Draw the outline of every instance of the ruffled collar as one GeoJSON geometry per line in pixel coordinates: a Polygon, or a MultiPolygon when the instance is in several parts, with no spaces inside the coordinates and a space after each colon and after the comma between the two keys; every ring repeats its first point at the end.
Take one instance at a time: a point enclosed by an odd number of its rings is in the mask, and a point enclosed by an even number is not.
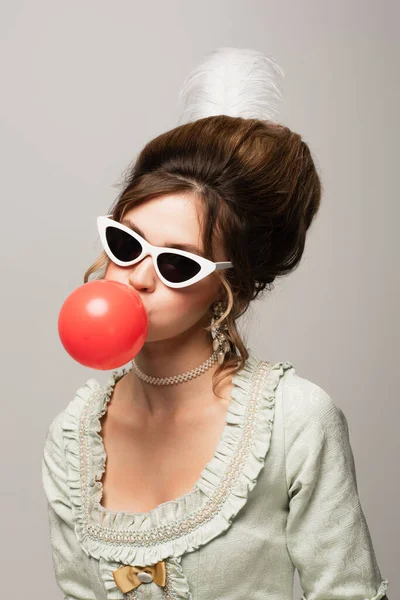
{"type": "MultiPolygon", "coordinates": [[[[115,512],[101,506],[102,490],[101,480],[105,470],[106,455],[101,434],[101,418],[105,413],[116,382],[132,368],[131,364],[113,372],[105,386],[101,386],[95,379],[90,379],[80,388],[67,408],[63,426],[64,444],[67,463],[67,476],[73,508],[76,534],[85,553],[104,562],[142,565],[151,565],[171,557],[179,558],[184,553],[193,551],[228,529],[237,513],[246,502],[249,493],[255,485],[269,447],[274,415],[275,393],[281,377],[293,366],[288,362],[269,363],[259,360],[248,348],[249,356],[242,370],[231,378],[233,385],[224,428],[213,457],[204,468],[192,490],[177,499],[163,503],[146,513],[115,512]]],[[[185,587],[179,560],[175,560],[170,569],[177,585],[181,573],[180,585],[185,587]]],[[[111,577],[109,598],[122,598],[111,577]]]]}

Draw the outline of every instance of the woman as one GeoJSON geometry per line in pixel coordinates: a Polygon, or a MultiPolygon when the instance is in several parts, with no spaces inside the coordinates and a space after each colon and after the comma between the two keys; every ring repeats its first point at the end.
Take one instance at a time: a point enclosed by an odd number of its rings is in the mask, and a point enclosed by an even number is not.
{"type": "Polygon", "coordinates": [[[48,501],[54,565],[58,585],[68,599],[91,600],[162,598],[209,600],[242,598],[285,600],[293,597],[293,575],[296,567],[307,600],[386,600],[387,579],[382,578],[359,497],[346,416],[321,387],[297,374],[291,363],[260,360],[244,343],[236,321],[265,289],[270,290],[274,279],[295,270],[302,258],[307,232],[320,206],[321,183],[308,147],[299,135],[271,120],[280,94],[278,80],[282,73],[274,61],[255,51],[226,48],[213,52],[185,81],[181,95],[185,103],[180,125],[150,141],[140,153],[110,214],[97,218],[104,252],[85,274],[84,282],[93,274],[131,286],[140,296],[149,315],[149,331],[143,348],[129,365],[113,372],[105,388],[94,379],[87,380],[64,411],[50,425],[43,456],[43,481],[48,501]]]}

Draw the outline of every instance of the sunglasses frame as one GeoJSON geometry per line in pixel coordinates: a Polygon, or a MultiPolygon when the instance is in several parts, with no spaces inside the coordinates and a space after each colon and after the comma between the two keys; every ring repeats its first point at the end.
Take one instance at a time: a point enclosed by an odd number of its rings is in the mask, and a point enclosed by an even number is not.
{"type": "Polygon", "coordinates": [[[138,234],[128,227],[119,222],[114,220],[111,215],[97,216],[97,227],[104,250],[112,262],[122,267],[127,267],[137,263],[148,255],[152,255],[153,264],[158,276],[165,285],[172,288],[183,288],[194,284],[201,280],[215,271],[234,267],[231,261],[220,262],[214,262],[198,255],[186,251],[173,248],[153,246],[138,234]],[[171,253],[186,257],[195,261],[200,266],[200,270],[195,276],[188,280],[183,282],[170,282],[163,277],[158,267],[157,258],[161,253],[171,253]],[[114,256],[108,244],[106,236],[106,227],[113,226],[127,233],[140,242],[143,250],[139,257],[129,262],[123,262],[114,256]]]}

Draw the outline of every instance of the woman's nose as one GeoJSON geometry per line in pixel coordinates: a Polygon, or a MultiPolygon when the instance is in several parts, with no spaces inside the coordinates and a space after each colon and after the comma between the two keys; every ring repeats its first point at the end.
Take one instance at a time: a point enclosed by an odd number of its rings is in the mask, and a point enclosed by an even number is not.
{"type": "Polygon", "coordinates": [[[157,275],[154,266],[152,257],[149,255],[130,267],[129,282],[134,288],[142,288],[151,289],[155,286],[157,275]]]}

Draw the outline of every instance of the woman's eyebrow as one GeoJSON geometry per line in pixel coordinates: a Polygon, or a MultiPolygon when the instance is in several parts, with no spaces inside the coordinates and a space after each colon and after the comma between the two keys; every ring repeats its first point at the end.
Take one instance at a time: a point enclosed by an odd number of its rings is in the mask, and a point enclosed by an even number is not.
{"type": "MultiPolygon", "coordinates": [[[[197,254],[205,258],[204,254],[197,246],[189,244],[182,244],[171,242],[166,242],[164,247],[169,247],[171,248],[183,250],[193,253],[197,254]]],[[[145,239],[146,238],[142,230],[129,219],[123,219],[120,223],[128,227],[145,239]]]]}

